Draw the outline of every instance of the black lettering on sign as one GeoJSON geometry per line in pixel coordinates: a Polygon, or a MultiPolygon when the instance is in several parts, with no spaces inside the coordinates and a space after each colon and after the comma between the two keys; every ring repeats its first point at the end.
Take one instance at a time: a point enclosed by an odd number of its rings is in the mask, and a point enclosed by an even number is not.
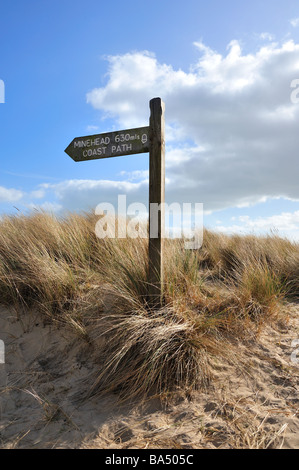
{"type": "Polygon", "coordinates": [[[75,138],[64,151],[76,162],[88,160],[105,158],[142,153],[149,152],[149,127],[142,127],[140,128],[130,129],[122,131],[117,131],[108,133],[75,138]]]}

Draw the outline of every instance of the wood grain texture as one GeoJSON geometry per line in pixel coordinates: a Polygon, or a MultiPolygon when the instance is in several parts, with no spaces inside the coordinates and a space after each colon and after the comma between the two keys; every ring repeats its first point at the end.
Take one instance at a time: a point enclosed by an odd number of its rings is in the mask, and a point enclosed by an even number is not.
{"type": "Polygon", "coordinates": [[[148,279],[149,283],[149,301],[151,305],[160,306],[162,301],[163,287],[163,258],[165,215],[164,207],[165,199],[165,120],[164,116],[165,110],[165,106],[161,98],[155,98],[150,101],[150,109],[149,150],[149,275],[148,279]]]}

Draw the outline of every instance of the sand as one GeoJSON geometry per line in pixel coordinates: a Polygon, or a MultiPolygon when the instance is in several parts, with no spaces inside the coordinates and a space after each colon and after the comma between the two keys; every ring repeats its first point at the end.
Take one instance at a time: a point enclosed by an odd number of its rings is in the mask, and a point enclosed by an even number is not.
{"type": "Polygon", "coordinates": [[[97,356],[95,347],[67,325],[52,324],[36,312],[17,312],[13,309],[0,308],[0,338],[5,344],[5,364],[0,364],[0,448],[81,448],[128,449],[158,448],[165,449],[240,448],[299,448],[299,364],[291,362],[292,341],[299,338],[299,305],[291,304],[287,307],[289,320],[265,328],[258,338],[235,344],[236,360],[230,364],[222,358],[215,359],[213,380],[206,389],[191,393],[187,397],[178,391],[175,399],[167,404],[161,404],[157,398],[141,403],[119,403],[117,395],[112,394],[103,398],[86,398],[96,371],[101,371],[101,358],[97,356]]]}

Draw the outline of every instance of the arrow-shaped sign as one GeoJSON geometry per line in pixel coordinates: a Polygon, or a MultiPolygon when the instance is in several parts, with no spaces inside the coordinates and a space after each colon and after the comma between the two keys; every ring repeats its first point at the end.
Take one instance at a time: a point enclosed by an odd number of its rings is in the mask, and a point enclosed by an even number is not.
{"type": "Polygon", "coordinates": [[[135,154],[149,152],[149,126],[138,128],[125,130],[74,138],[65,151],[74,161],[78,162],[87,160],[98,159],[135,154]]]}

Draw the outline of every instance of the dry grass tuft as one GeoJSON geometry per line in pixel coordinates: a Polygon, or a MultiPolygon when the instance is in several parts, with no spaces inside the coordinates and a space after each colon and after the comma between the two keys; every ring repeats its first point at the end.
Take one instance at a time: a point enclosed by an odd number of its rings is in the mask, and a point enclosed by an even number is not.
{"type": "Polygon", "coordinates": [[[53,320],[63,321],[73,328],[85,339],[94,341],[98,348],[98,355],[106,358],[105,367],[96,378],[93,392],[118,391],[122,397],[134,398],[138,395],[145,397],[153,393],[163,395],[179,387],[191,389],[208,382],[212,373],[209,359],[230,350],[224,344],[259,332],[263,325],[278,317],[280,304],[286,299],[299,297],[299,245],[274,235],[265,237],[243,236],[226,236],[205,230],[203,247],[198,250],[185,250],[183,240],[165,240],[165,269],[164,308],[152,312],[146,302],[147,282],[147,241],[143,239],[98,239],[95,234],[96,217],[90,214],[70,214],[62,220],[41,212],[28,216],[5,216],[0,223],[0,291],[2,303],[37,308],[53,320]]]}

